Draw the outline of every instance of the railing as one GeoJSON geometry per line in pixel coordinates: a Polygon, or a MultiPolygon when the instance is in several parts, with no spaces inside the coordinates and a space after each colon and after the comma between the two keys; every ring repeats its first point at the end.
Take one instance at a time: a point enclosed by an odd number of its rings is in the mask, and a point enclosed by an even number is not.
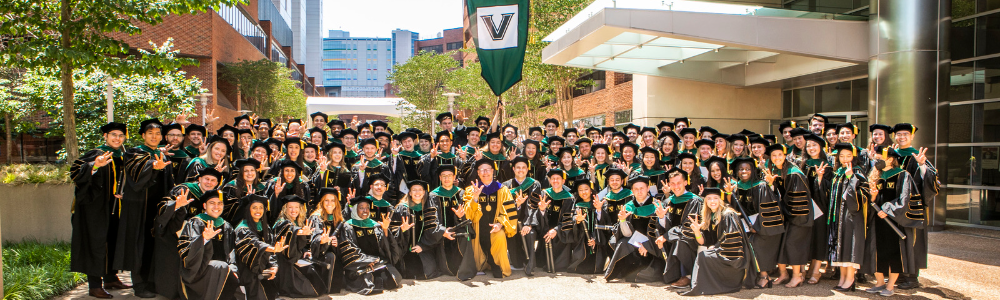
{"type": "Polygon", "coordinates": [[[306,95],[309,96],[315,96],[315,89],[311,82],[308,80],[304,80],[303,83],[303,89],[306,95]]]}
{"type": "Polygon", "coordinates": [[[272,44],[271,53],[271,60],[275,62],[278,62],[286,66],[288,65],[288,59],[278,45],[272,44]]]}
{"type": "MultiPolygon", "coordinates": [[[[258,49],[262,54],[266,54],[266,36],[262,28],[257,23],[253,21],[247,13],[242,10],[242,8],[221,4],[219,8],[216,12],[221,17],[258,49]]],[[[262,1],[265,2],[271,3],[268,1],[262,1]]]]}
{"type": "Polygon", "coordinates": [[[303,76],[301,72],[295,68],[290,68],[292,71],[291,75],[292,79],[298,81],[302,82],[303,80],[303,76]]]}
{"type": "Polygon", "coordinates": [[[271,21],[271,26],[273,38],[283,46],[292,46],[293,40],[293,33],[289,26],[289,24],[280,13],[271,0],[260,0],[258,3],[258,12],[259,20],[264,21],[271,21]]]}

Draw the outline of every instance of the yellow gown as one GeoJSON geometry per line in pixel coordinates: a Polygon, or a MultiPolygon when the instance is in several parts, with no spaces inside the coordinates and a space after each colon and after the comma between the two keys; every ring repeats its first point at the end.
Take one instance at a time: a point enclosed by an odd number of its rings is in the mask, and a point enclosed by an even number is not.
{"type": "MultiPolygon", "coordinates": [[[[497,203],[503,203],[503,210],[498,210],[493,223],[501,223],[502,227],[501,231],[490,234],[491,252],[494,262],[501,267],[503,276],[506,277],[511,275],[511,269],[507,253],[507,246],[506,242],[508,237],[513,237],[517,232],[516,226],[517,220],[517,213],[514,200],[511,195],[507,187],[502,187],[496,192],[497,198],[497,203]]],[[[479,199],[473,199],[472,195],[474,194],[473,187],[472,186],[465,188],[464,199],[465,203],[467,203],[465,217],[472,221],[473,232],[479,232],[479,220],[483,216],[482,207],[479,203],[479,199]]],[[[480,245],[478,239],[482,237],[478,235],[472,241],[477,268],[477,270],[482,271],[487,267],[483,250],[480,245]]],[[[495,206],[489,209],[497,209],[495,206]]]]}

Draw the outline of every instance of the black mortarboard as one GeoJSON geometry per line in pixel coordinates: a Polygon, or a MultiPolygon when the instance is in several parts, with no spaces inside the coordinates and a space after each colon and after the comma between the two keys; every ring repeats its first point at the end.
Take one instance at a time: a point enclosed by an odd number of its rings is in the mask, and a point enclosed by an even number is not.
{"type": "Polygon", "coordinates": [[[237,135],[238,129],[230,125],[226,124],[217,130],[216,134],[220,136],[221,136],[227,131],[231,132],[235,135],[237,135]]]}
{"type": "Polygon", "coordinates": [[[917,127],[909,123],[900,123],[898,124],[897,124],[893,127],[892,132],[895,133],[901,131],[907,131],[911,132],[911,134],[916,132],[917,131],[917,127]]]}
{"type": "Polygon", "coordinates": [[[284,159],[286,160],[281,160],[281,161],[277,166],[277,168],[279,172],[283,171],[284,168],[289,167],[294,168],[297,172],[301,172],[303,167],[296,162],[291,160],[284,159]]]}
{"type": "Polygon", "coordinates": [[[628,179],[628,175],[624,172],[624,170],[617,168],[610,168],[604,173],[605,177],[605,178],[609,178],[614,175],[618,175],[622,180],[628,179]]]}
{"type": "Polygon", "coordinates": [[[373,127],[374,128],[376,127],[389,128],[388,124],[386,122],[379,120],[374,120],[376,121],[372,121],[371,124],[373,127]]]}
{"type": "Polygon", "coordinates": [[[330,150],[334,148],[338,148],[342,150],[342,152],[346,154],[346,146],[343,144],[339,142],[333,141],[335,142],[331,142],[324,146],[323,151],[328,153],[330,150]]]}
{"type": "Polygon", "coordinates": [[[782,144],[778,143],[767,147],[764,154],[771,155],[774,151],[779,150],[783,152],[783,153],[787,155],[789,150],[784,144],[782,144]]]}
{"type": "Polygon", "coordinates": [[[449,137],[450,140],[454,140],[453,135],[451,131],[443,130],[436,133],[434,141],[440,141],[441,137],[449,137]]]}
{"type": "Polygon", "coordinates": [[[553,175],[557,175],[561,177],[565,180],[567,176],[566,172],[561,169],[557,168],[553,168],[546,172],[546,178],[549,178],[553,176],[553,175]]]}
{"type": "Polygon", "coordinates": [[[501,131],[505,131],[507,128],[511,128],[514,130],[515,136],[518,132],[518,127],[517,127],[513,125],[508,123],[509,124],[504,125],[501,129],[501,131]]]}
{"type": "Polygon", "coordinates": [[[592,126],[585,130],[585,135],[589,135],[590,133],[595,132],[600,133],[602,129],[592,126]]]}
{"type": "Polygon", "coordinates": [[[695,141],[694,144],[696,148],[699,148],[706,145],[712,147],[714,150],[715,146],[715,142],[713,140],[705,139],[699,139],[695,141]]]}
{"type": "Polygon", "coordinates": [[[697,131],[700,133],[708,132],[712,135],[718,134],[719,132],[719,131],[709,126],[701,126],[699,130],[697,131]]]}
{"type": "Polygon", "coordinates": [[[162,128],[163,124],[156,118],[152,118],[141,122],[140,125],[139,134],[142,134],[146,132],[149,128],[154,127],[153,125],[158,128],[162,128]]]}
{"type": "Polygon", "coordinates": [[[310,118],[313,119],[317,116],[322,116],[325,122],[329,120],[328,115],[322,112],[315,112],[311,114],[310,113],[310,118]]]}
{"type": "Polygon", "coordinates": [[[539,127],[535,126],[537,127],[532,127],[528,128],[528,134],[530,135],[534,133],[535,132],[543,132],[543,130],[539,127]]]}
{"type": "Polygon", "coordinates": [[[530,162],[528,158],[524,156],[518,156],[511,160],[511,167],[516,166],[517,163],[525,163],[526,165],[530,165],[530,162]]]}
{"type": "Polygon", "coordinates": [[[548,118],[544,120],[542,124],[544,125],[548,125],[550,123],[555,124],[556,127],[559,127],[560,125],[559,121],[557,119],[553,118],[548,118]]]}
{"type": "Polygon", "coordinates": [[[633,129],[638,133],[641,128],[637,125],[630,123],[623,127],[622,132],[627,133],[631,129],[633,129]]]}
{"type": "Polygon", "coordinates": [[[647,146],[640,149],[640,150],[643,155],[646,153],[653,153],[655,156],[655,161],[658,162],[659,162],[660,158],[660,152],[654,148],[649,146],[647,146]]]}
{"type": "Polygon", "coordinates": [[[802,136],[812,133],[808,129],[797,127],[792,130],[790,134],[791,137],[802,136]]]}
{"type": "Polygon", "coordinates": [[[234,167],[238,170],[242,171],[243,167],[247,166],[248,165],[253,166],[255,169],[260,167],[260,162],[257,160],[253,158],[248,158],[244,159],[240,159],[235,161],[234,163],[234,167]]]}
{"type": "Polygon", "coordinates": [[[206,176],[214,176],[217,180],[221,181],[223,178],[223,174],[214,168],[215,167],[210,166],[210,167],[203,168],[203,169],[199,171],[196,177],[200,179],[201,177],[206,176]]]}
{"type": "Polygon", "coordinates": [[[665,137],[670,137],[673,142],[675,143],[680,142],[680,138],[677,134],[677,133],[671,130],[667,130],[660,132],[660,133],[657,139],[661,139],[665,137]]]}
{"type": "Polygon", "coordinates": [[[656,126],[656,128],[661,129],[664,127],[669,127],[669,130],[671,130],[675,127],[674,123],[670,122],[664,120],[664,121],[659,122],[656,126]]]}
{"type": "Polygon", "coordinates": [[[203,137],[207,135],[207,129],[203,126],[196,124],[191,123],[186,129],[185,134],[189,134],[192,132],[201,132],[203,137]]]}
{"type": "Polygon", "coordinates": [[[601,128],[601,132],[602,134],[607,133],[613,133],[618,131],[615,127],[609,126],[607,127],[603,127],[601,128]]]}
{"type": "Polygon", "coordinates": [[[181,124],[175,123],[171,123],[173,124],[166,125],[162,127],[161,132],[162,135],[166,136],[169,131],[174,130],[178,130],[183,134],[185,133],[185,129],[181,124]]]}
{"type": "Polygon", "coordinates": [[[578,139],[577,139],[574,144],[577,145],[579,145],[583,143],[588,143],[592,144],[593,142],[590,138],[586,137],[582,137],[578,139]]]}
{"type": "Polygon", "coordinates": [[[822,148],[828,147],[827,146],[827,141],[822,137],[818,135],[810,133],[810,134],[805,135],[804,137],[806,141],[812,141],[817,143],[822,148]]]}
{"type": "Polygon", "coordinates": [[[892,131],[892,127],[882,124],[873,124],[869,126],[869,131],[872,132],[877,129],[883,130],[886,133],[891,133],[892,131]]]}
{"type": "Polygon", "coordinates": [[[340,138],[342,139],[343,137],[348,135],[352,136],[356,138],[359,134],[357,131],[351,128],[344,128],[346,129],[341,130],[338,136],[338,138],[340,138]]]}
{"type": "Polygon", "coordinates": [[[698,136],[698,132],[697,130],[693,128],[688,127],[681,130],[680,131],[680,136],[682,137],[689,134],[693,135],[696,137],[698,136]]]}
{"type": "Polygon", "coordinates": [[[448,119],[453,119],[453,114],[450,112],[444,112],[437,115],[436,118],[437,121],[440,122],[447,118],[448,119]]]}
{"type": "Polygon", "coordinates": [[[478,125],[480,121],[484,121],[488,123],[490,122],[490,118],[484,116],[480,116],[475,119],[474,123],[478,125]]]}
{"type": "Polygon", "coordinates": [[[785,128],[796,128],[797,126],[796,122],[792,120],[788,120],[781,122],[779,125],[779,132],[783,133],[785,128]]]}
{"type": "Polygon", "coordinates": [[[234,121],[233,126],[238,126],[238,125],[242,119],[243,121],[244,119],[250,121],[251,125],[252,125],[253,122],[251,118],[248,114],[244,114],[236,117],[234,117],[234,121]]]}
{"type": "Polygon", "coordinates": [[[578,129],[570,127],[572,128],[565,128],[562,134],[563,137],[567,137],[569,133],[572,133],[577,134],[578,137],[579,135],[578,129]]]}
{"type": "Polygon", "coordinates": [[[401,142],[406,140],[407,139],[414,139],[414,140],[418,139],[418,134],[411,132],[409,132],[405,131],[397,135],[397,140],[401,142]]]}
{"type": "Polygon", "coordinates": [[[639,152],[639,148],[636,144],[626,141],[620,145],[620,150],[623,151],[624,151],[625,148],[632,148],[637,155],[639,152]]]}
{"type": "Polygon", "coordinates": [[[372,145],[378,148],[379,144],[379,142],[374,138],[365,138],[367,139],[362,139],[359,143],[358,147],[361,148],[362,148],[367,145],[372,145]]]}
{"type": "Polygon", "coordinates": [[[642,127],[639,132],[640,136],[641,135],[645,132],[651,132],[655,137],[658,133],[658,132],[657,128],[651,127],[642,127]]]}
{"type": "Polygon", "coordinates": [[[120,123],[114,122],[110,122],[106,124],[101,126],[100,129],[102,133],[108,133],[111,131],[116,130],[120,131],[127,136],[128,132],[127,125],[120,123]]]}
{"type": "Polygon", "coordinates": [[[565,139],[559,136],[552,136],[547,138],[547,142],[550,144],[555,141],[557,141],[564,145],[565,145],[565,139]]]}
{"type": "Polygon", "coordinates": [[[706,197],[710,195],[722,196],[722,192],[719,188],[715,187],[708,187],[704,189],[703,193],[704,195],[702,196],[706,197]]]}
{"type": "Polygon", "coordinates": [[[440,176],[442,172],[451,172],[456,175],[458,174],[458,169],[456,165],[442,164],[444,165],[439,165],[437,169],[435,171],[435,176],[440,176]]]}
{"type": "Polygon", "coordinates": [[[315,134],[321,134],[323,141],[326,141],[327,139],[327,134],[325,130],[318,127],[314,127],[310,129],[309,130],[310,135],[315,134]]]}
{"type": "Polygon", "coordinates": [[[674,122],[675,126],[679,125],[682,121],[684,123],[689,127],[692,125],[687,117],[682,117],[680,118],[675,118],[674,122]]]}
{"type": "Polygon", "coordinates": [[[854,156],[857,156],[856,148],[851,144],[849,143],[838,143],[834,145],[834,151],[835,149],[839,155],[839,151],[843,151],[848,150],[852,152],[854,156]]]}

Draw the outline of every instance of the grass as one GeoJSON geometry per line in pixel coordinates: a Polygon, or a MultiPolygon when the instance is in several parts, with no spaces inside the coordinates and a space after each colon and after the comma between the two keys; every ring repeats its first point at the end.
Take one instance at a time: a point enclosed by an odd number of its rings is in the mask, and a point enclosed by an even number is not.
{"type": "Polygon", "coordinates": [[[28,240],[17,243],[6,243],[3,247],[3,300],[37,300],[48,299],[71,289],[85,281],[86,276],[82,274],[69,272],[71,245],[65,242],[43,244],[43,243],[28,240]]]}
{"type": "Polygon", "coordinates": [[[64,165],[40,164],[13,164],[9,165],[0,166],[0,180],[2,180],[2,184],[12,185],[35,184],[68,184],[72,182],[69,175],[69,167],[64,165]]]}

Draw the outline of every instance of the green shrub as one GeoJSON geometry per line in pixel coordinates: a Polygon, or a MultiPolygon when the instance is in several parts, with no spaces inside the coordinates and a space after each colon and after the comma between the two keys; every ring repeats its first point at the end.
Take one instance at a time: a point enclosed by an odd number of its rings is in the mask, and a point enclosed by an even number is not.
{"type": "Polygon", "coordinates": [[[85,275],[69,272],[71,245],[64,242],[44,244],[36,241],[27,240],[17,243],[8,243],[3,246],[3,273],[4,289],[3,300],[38,300],[47,299],[72,289],[79,284],[85,281],[85,275]]]}
{"type": "Polygon", "coordinates": [[[38,164],[14,164],[10,165],[0,166],[0,176],[3,184],[13,185],[32,184],[68,184],[72,182],[69,175],[69,167],[64,165],[38,164]]]}

